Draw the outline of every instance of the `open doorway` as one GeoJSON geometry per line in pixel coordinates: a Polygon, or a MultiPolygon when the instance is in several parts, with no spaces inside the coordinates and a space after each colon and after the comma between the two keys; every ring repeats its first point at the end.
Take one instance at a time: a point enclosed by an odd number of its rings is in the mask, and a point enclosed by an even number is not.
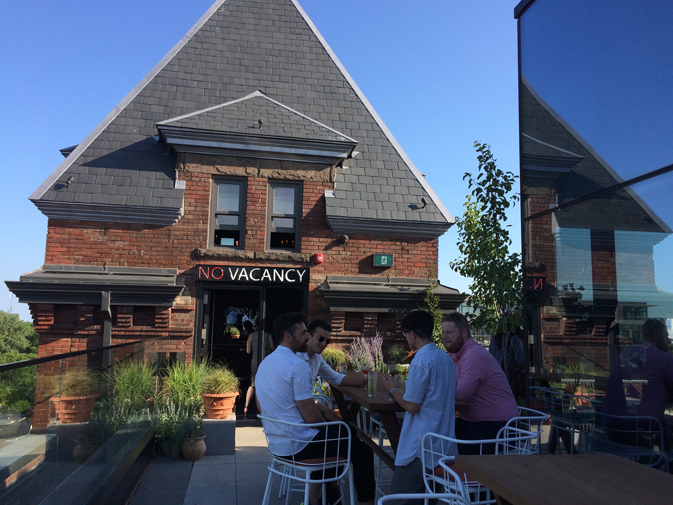
{"type": "MultiPolygon", "coordinates": [[[[247,349],[248,335],[243,321],[249,320],[255,332],[273,334],[273,321],[280,315],[287,312],[306,312],[307,300],[307,287],[274,286],[273,284],[262,285],[258,287],[226,285],[226,287],[210,284],[204,292],[202,314],[204,337],[201,355],[213,362],[227,364],[239,378],[241,395],[236,403],[236,411],[238,419],[243,418],[243,410],[248,389],[252,381],[252,367],[253,349],[247,349]]],[[[258,344],[255,354],[259,364],[270,351],[267,339],[251,339],[258,344]]],[[[257,415],[256,403],[253,396],[247,414],[249,419],[257,415]]]]}

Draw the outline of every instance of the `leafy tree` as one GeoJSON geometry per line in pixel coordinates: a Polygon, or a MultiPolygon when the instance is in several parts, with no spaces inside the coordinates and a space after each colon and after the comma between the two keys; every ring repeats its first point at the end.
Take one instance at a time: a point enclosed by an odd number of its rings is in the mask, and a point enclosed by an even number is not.
{"type": "Polygon", "coordinates": [[[446,350],[444,344],[441,331],[441,323],[442,315],[439,309],[439,296],[434,294],[434,290],[439,286],[439,282],[436,278],[434,268],[432,268],[428,273],[429,286],[424,291],[423,300],[419,307],[422,310],[429,312],[433,317],[434,321],[434,325],[432,337],[432,341],[436,344],[439,349],[446,350]]]}
{"type": "Polygon", "coordinates": [[[18,315],[0,311],[0,354],[4,354],[13,350],[22,353],[35,353],[37,348],[38,337],[31,323],[27,322],[21,321],[18,315]]]}
{"type": "Polygon", "coordinates": [[[474,145],[478,155],[478,174],[475,179],[468,171],[462,179],[467,181],[471,194],[467,195],[464,214],[456,220],[459,235],[458,246],[461,255],[457,260],[450,262],[450,267],[459,274],[472,279],[469,288],[472,294],[469,300],[472,311],[466,314],[472,325],[485,328],[489,332],[508,335],[521,325],[522,281],[520,254],[508,252],[511,241],[508,229],[506,211],[520,199],[512,190],[517,176],[498,168],[489,146],[476,141],[474,145]]]}
{"type": "MultiPolygon", "coordinates": [[[[22,361],[37,357],[37,349],[38,337],[31,323],[21,321],[18,315],[0,311],[0,364],[22,361]]],[[[32,366],[3,372],[0,376],[0,413],[15,413],[24,412],[33,406],[36,376],[36,366],[32,366]]]]}

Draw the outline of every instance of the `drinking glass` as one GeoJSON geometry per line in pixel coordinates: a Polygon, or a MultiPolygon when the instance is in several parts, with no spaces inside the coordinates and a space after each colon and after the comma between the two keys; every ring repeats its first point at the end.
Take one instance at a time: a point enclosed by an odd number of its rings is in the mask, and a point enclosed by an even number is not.
{"type": "Polygon", "coordinates": [[[370,366],[361,366],[360,369],[362,372],[363,373],[364,373],[367,380],[368,382],[368,375],[371,371],[372,370],[370,366]]]}
{"type": "Polygon", "coordinates": [[[376,395],[377,389],[377,374],[376,370],[370,370],[367,376],[368,381],[367,384],[368,396],[372,396],[376,395]]]}
{"type": "Polygon", "coordinates": [[[338,371],[341,373],[345,373],[347,370],[347,364],[346,362],[342,362],[338,364],[338,371]]]}

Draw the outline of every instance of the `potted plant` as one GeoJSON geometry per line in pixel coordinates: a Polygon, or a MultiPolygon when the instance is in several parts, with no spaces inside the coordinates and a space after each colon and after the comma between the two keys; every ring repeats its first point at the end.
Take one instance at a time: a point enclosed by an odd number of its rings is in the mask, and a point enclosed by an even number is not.
{"type": "Polygon", "coordinates": [[[58,396],[52,399],[56,417],[61,423],[73,423],[84,422],[88,420],[93,410],[95,400],[99,396],[100,384],[100,375],[93,370],[87,369],[88,370],[72,371],[68,372],[62,379],[61,390],[58,396]]]}
{"type": "Polygon", "coordinates": [[[321,355],[328,365],[335,370],[339,370],[341,365],[347,364],[348,360],[348,357],[345,352],[335,347],[326,347],[321,355]]]}
{"type": "Polygon", "coordinates": [[[231,339],[239,339],[240,337],[240,330],[236,327],[232,327],[230,330],[230,335],[231,339]]]}
{"type": "Polygon", "coordinates": [[[202,403],[200,398],[194,398],[178,403],[165,394],[156,399],[154,408],[150,415],[150,421],[155,434],[155,440],[163,455],[178,458],[180,454],[180,449],[186,435],[183,426],[188,418],[202,418],[202,403]]]}
{"type": "Polygon", "coordinates": [[[155,366],[144,362],[123,361],[115,363],[111,378],[112,388],[112,395],[117,402],[121,402],[128,401],[135,408],[139,409],[151,405],[156,392],[155,390],[157,385],[156,370],[155,366]]]}
{"type": "Polygon", "coordinates": [[[210,419],[228,419],[232,413],[236,399],[239,394],[239,380],[231,369],[223,365],[210,365],[203,381],[201,396],[203,400],[206,416],[210,419]]]}
{"type": "Polygon", "coordinates": [[[198,461],[204,456],[206,449],[205,438],[201,426],[201,416],[193,416],[185,419],[180,429],[180,437],[183,441],[181,446],[183,457],[188,461],[198,461]]]}

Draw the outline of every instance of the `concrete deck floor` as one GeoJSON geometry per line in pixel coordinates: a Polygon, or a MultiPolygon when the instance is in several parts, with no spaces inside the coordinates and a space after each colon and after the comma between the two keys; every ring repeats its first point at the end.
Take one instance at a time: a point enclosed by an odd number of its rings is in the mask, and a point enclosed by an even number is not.
{"type": "MultiPolygon", "coordinates": [[[[192,463],[181,459],[177,460],[158,455],[154,460],[129,505],[261,505],[268,476],[269,457],[267,453],[266,441],[261,427],[236,427],[236,449],[234,455],[224,456],[205,456],[199,461],[192,463]]],[[[276,477],[269,505],[285,505],[285,497],[278,499],[280,479],[276,477]]],[[[299,505],[303,500],[301,493],[292,493],[289,505],[299,505]]],[[[383,478],[390,479],[391,471],[386,469],[383,478]]]]}

